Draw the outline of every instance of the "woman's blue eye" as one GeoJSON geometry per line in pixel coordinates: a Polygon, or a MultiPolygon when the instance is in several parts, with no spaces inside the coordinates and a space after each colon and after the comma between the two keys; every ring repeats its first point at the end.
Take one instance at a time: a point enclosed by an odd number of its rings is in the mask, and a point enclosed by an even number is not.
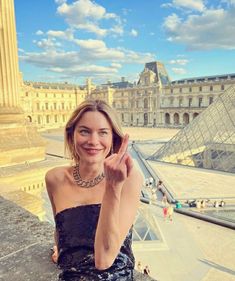
{"type": "Polygon", "coordinates": [[[103,131],[99,133],[101,134],[99,135],[103,136],[108,134],[108,132],[104,131],[103,131]]]}
{"type": "Polygon", "coordinates": [[[89,132],[86,130],[80,130],[80,134],[83,135],[87,135],[89,132]]]}

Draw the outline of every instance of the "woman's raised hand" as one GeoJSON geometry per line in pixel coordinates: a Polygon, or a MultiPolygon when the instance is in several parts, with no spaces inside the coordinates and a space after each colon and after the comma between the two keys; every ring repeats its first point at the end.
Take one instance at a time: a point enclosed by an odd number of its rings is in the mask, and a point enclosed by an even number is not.
{"type": "Polygon", "coordinates": [[[124,182],[129,175],[133,167],[133,162],[131,157],[127,152],[128,143],[129,137],[130,136],[126,135],[124,137],[118,153],[113,154],[104,160],[104,171],[106,179],[106,181],[114,187],[117,186],[123,185],[124,182]]]}

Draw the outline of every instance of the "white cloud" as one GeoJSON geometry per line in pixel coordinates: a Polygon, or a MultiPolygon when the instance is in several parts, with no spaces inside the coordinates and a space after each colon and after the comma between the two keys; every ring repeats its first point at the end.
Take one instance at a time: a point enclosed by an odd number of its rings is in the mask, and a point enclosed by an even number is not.
{"type": "Polygon", "coordinates": [[[189,9],[202,12],[203,11],[205,7],[203,1],[201,0],[173,0],[172,2],[173,6],[180,7],[187,9],[189,9]]]}
{"type": "Polygon", "coordinates": [[[191,10],[202,12],[205,8],[203,1],[204,0],[173,0],[173,1],[169,3],[165,3],[161,5],[161,7],[165,7],[178,8],[182,9],[191,10]]]}
{"type": "Polygon", "coordinates": [[[39,35],[43,35],[45,33],[43,31],[39,30],[34,34],[39,35]]]}
{"type": "Polygon", "coordinates": [[[49,49],[59,47],[62,45],[60,43],[55,41],[55,40],[48,38],[50,39],[45,39],[45,38],[39,41],[34,41],[36,40],[32,41],[37,44],[38,47],[45,49],[49,49]]]}
{"type": "MultiPolygon", "coordinates": [[[[116,22],[120,23],[120,18],[116,14],[112,13],[108,13],[104,7],[96,3],[89,0],[79,0],[70,4],[64,3],[57,8],[57,13],[64,17],[66,21],[70,26],[80,29],[88,31],[96,34],[100,36],[106,36],[109,31],[99,26],[99,22],[103,20],[113,20],[116,22]]],[[[111,32],[115,32],[114,28],[111,32]]],[[[117,31],[120,33],[120,30],[117,31]]]]}
{"type": "Polygon", "coordinates": [[[47,35],[51,37],[56,37],[62,39],[69,40],[73,40],[74,36],[73,35],[73,31],[70,29],[68,29],[64,31],[56,30],[51,30],[47,31],[47,35]]]}
{"type": "Polygon", "coordinates": [[[138,31],[134,29],[132,29],[130,33],[133,37],[137,37],[138,35],[138,31]]]}
{"type": "Polygon", "coordinates": [[[177,74],[181,75],[186,74],[186,70],[182,68],[172,68],[172,71],[176,74],[177,74]]]}
{"type": "MultiPolygon", "coordinates": [[[[38,67],[43,68],[52,73],[60,73],[64,75],[70,75],[72,78],[79,74],[85,77],[86,75],[101,76],[105,73],[118,73],[122,63],[129,64],[142,64],[147,61],[151,61],[155,59],[154,55],[149,53],[138,53],[131,50],[119,48],[108,48],[102,40],[80,40],[76,39],[77,44],[81,47],[79,51],[58,51],[52,48],[44,48],[45,51],[38,53],[24,53],[19,56],[20,60],[38,67]]],[[[47,46],[47,40],[43,43],[47,46]]]]}
{"type": "Polygon", "coordinates": [[[235,5],[228,10],[221,9],[216,9],[204,10],[202,14],[198,15],[189,15],[184,19],[175,14],[172,14],[166,18],[163,25],[166,31],[168,38],[168,40],[176,43],[185,44],[187,49],[191,50],[202,49],[206,50],[217,49],[226,49],[230,50],[235,49],[235,36],[231,36],[235,33],[235,5]]]}
{"type": "Polygon", "coordinates": [[[55,3],[59,5],[64,4],[62,3],[66,3],[66,0],[55,0],[55,3]]]}
{"type": "Polygon", "coordinates": [[[186,59],[176,59],[178,60],[173,60],[169,61],[170,64],[174,64],[185,65],[190,61],[186,59]]]}

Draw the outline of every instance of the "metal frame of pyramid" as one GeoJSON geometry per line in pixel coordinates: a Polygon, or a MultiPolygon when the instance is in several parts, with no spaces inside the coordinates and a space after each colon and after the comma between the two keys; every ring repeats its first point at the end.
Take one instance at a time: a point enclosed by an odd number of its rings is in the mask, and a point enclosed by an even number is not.
{"type": "Polygon", "coordinates": [[[222,94],[206,109],[199,115],[188,125],[177,133],[173,138],[147,159],[147,160],[151,160],[190,166],[201,168],[213,169],[233,173],[235,173],[235,87],[231,87],[222,94]]]}

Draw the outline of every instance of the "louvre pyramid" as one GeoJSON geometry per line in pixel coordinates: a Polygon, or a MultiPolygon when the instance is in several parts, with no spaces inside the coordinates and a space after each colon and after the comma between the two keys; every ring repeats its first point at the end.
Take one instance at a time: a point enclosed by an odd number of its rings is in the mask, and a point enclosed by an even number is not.
{"type": "Polygon", "coordinates": [[[235,173],[235,87],[231,87],[222,94],[206,109],[199,115],[188,125],[177,133],[172,139],[152,155],[147,160],[152,160],[197,167],[218,170],[228,172],[235,173]]]}

